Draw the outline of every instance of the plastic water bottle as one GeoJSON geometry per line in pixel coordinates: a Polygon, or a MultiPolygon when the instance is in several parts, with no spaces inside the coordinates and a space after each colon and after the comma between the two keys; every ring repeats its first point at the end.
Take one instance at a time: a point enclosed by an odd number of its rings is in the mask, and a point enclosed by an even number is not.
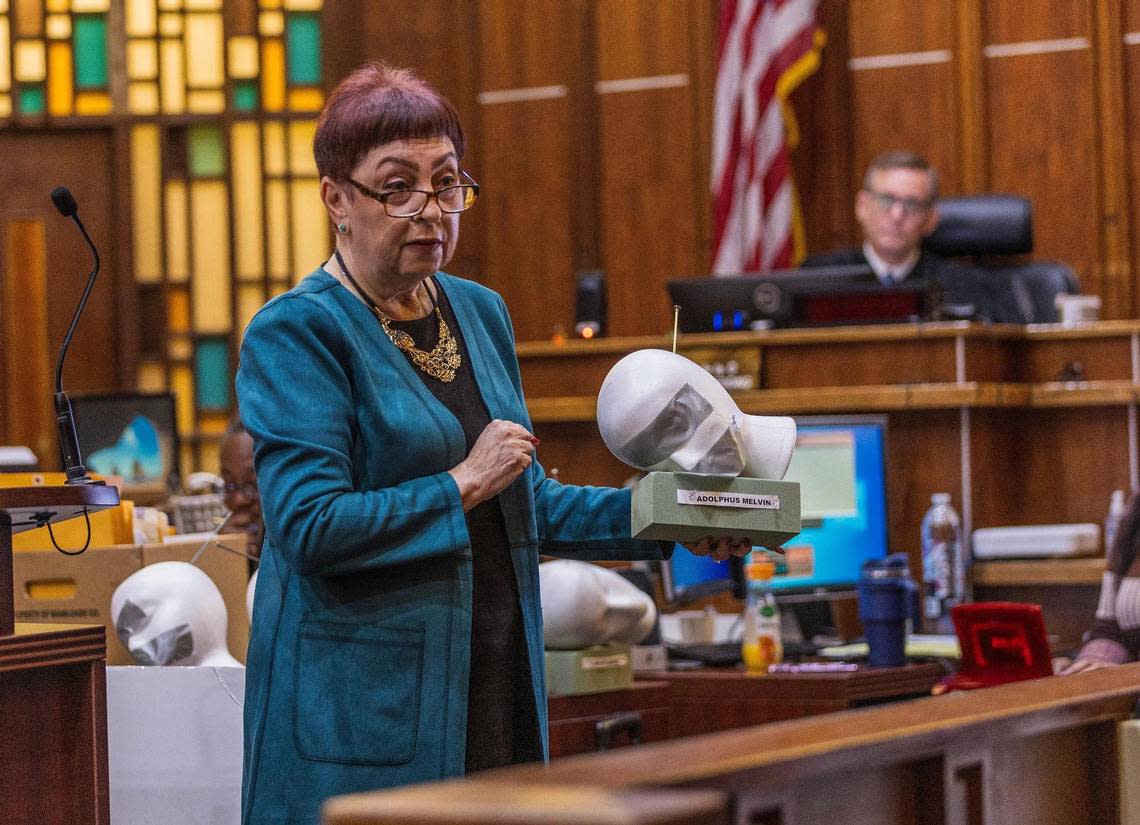
{"type": "Polygon", "coordinates": [[[751,563],[744,568],[747,580],[747,594],[743,617],[742,658],[747,669],[751,672],[766,673],[770,665],[782,661],[783,653],[779,610],[769,584],[776,568],[773,562],[765,560],[751,563]]]}
{"type": "Polygon", "coordinates": [[[1109,509],[1104,522],[1103,544],[1106,558],[1112,552],[1118,528],[1126,510],[1126,504],[1125,491],[1118,489],[1111,494],[1109,509]]]}
{"type": "Polygon", "coordinates": [[[964,601],[966,589],[966,560],[963,554],[959,516],[953,507],[948,493],[937,493],[932,496],[932,504],[922,520],[921,532],[923,567],[923,615],[926,633],[952,634],[954,630],[950,612],[952,607],[964,601]]]}

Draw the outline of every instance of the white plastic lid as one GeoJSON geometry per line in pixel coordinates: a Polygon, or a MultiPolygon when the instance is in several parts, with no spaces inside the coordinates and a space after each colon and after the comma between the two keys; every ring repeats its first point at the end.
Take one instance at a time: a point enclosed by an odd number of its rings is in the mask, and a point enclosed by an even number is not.
{"type": "Polygon", "coordinates": [[[932,494],[932,503],[936,505],[949,505],[951,501],[951,497],[949,493],[943,492],[932,494]]]}

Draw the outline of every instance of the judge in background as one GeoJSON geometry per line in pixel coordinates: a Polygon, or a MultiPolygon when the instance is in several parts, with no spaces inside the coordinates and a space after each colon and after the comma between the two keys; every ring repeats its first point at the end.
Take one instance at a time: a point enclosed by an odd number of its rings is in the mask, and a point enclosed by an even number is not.
{"type": "Polygon", "coordinates": [[[874,274],[866,276],[888,287],[904,282],[936,282],[941,286],[946,304],[973,305],[975,317],[985,320],[1011,320],[1002,317],[1002,302],[996,293],[993,279],[981,270],[939,257],[922,249],[922,240],[937,228],[939,217],[936,202],[939,196],[938,172],[923,158],[910,152],[896,150],[883,153],[875,158],[866,171],[863,186],[856,196],[855,214],[864,236],[862,247],[811,256],[803,263],[804,267],[851,265],[868,265],[874,274]]]}
{"type": "MultiPolygon", "coordinates": [[[[237,381],[240,409],[253,440],[265,531],[247,663],[243,823],[314,822],[322,799],[339,794],[440,778],[545,757],[547,725],[538,553],[594,559],[662,558],[661,544],[630,540],[630,491],[564,485],[544,476],[521,387],[511,323],[503,299],[482,285],[441,272],[457,245],[460,213],[474,205],[480,188],[462,166],[465,137],[452,105],[410,71],[371,62],[348,76],[329,97],[313,141],[323,203],[336,231],[335,253],[291,291],[266,304],[246,329],[237,381]]],[[[721,559],[749,549],[726,539],[693,548],[721,559]]]]}

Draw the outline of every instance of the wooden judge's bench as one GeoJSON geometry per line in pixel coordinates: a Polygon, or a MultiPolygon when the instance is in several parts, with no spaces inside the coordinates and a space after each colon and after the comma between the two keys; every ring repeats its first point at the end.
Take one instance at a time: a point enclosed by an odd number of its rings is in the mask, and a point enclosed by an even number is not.
{"type": "MultiPolygon", "coordinates": [[[[919,527],[933,492],[950,492],[962,516],[965,536],[978,527],[1103,521],[1112,491],[1140,487],[1136,417],[1140,383],[1140,321],[1105,321],[1077,325],[993,326],[960,322],[683,335],[677,350],[701,364],[716,365],[753,387],[732,393],[745,413],[805,415],[884,413],[888,416],[887,451],[889,546],[912,553],[912,570],[919,571],[919,527]]],[[[573,483],[620,484],[633,472],[609,453],[596,430],[596,397],[607,371],[625,354],[647,347],[669,348],[670,338],[664,336],[518,345],[523,384],[545,468],[558,468],[561,480],[573,483]]],[[[1104,557],[1077,559],[978,563],[972,572],[976,599],[1009,599],[1043,604],[1049,631],[1066,647],[1075,645],[1092,620],[1104,557]]]]}

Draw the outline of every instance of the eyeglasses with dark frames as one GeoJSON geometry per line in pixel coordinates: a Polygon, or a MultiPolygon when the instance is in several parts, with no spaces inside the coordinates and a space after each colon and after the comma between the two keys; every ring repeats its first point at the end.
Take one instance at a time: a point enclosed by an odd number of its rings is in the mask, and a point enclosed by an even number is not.
{"type": "Polygon", "coordinates": [[[889,193],[868,189],[863,190],[870,196],[878,209],[885,213],[890,211],[896,205],[900,206],[904,214],[912,217],[926,214],[934,204],[929,200],[922,200],[906,197],[899,197],[889,193]]]}
{"type": "Polygon", "coordinates": [[[399,218],[409,218],[417,216],[425,209],[430,199],[435,199],[441,211],[445,213],[457,213],[465,211],[473,206],[478,196],[480,187],[466,171],[461,171],[461,175],[469,182],[440,188],[433,191],[410,189],[405,189],[383,192],[376,191],[362,184],[350,177],[348,181],[363,195],[376,201],[382,205],[389,216],[399,218]]]}

